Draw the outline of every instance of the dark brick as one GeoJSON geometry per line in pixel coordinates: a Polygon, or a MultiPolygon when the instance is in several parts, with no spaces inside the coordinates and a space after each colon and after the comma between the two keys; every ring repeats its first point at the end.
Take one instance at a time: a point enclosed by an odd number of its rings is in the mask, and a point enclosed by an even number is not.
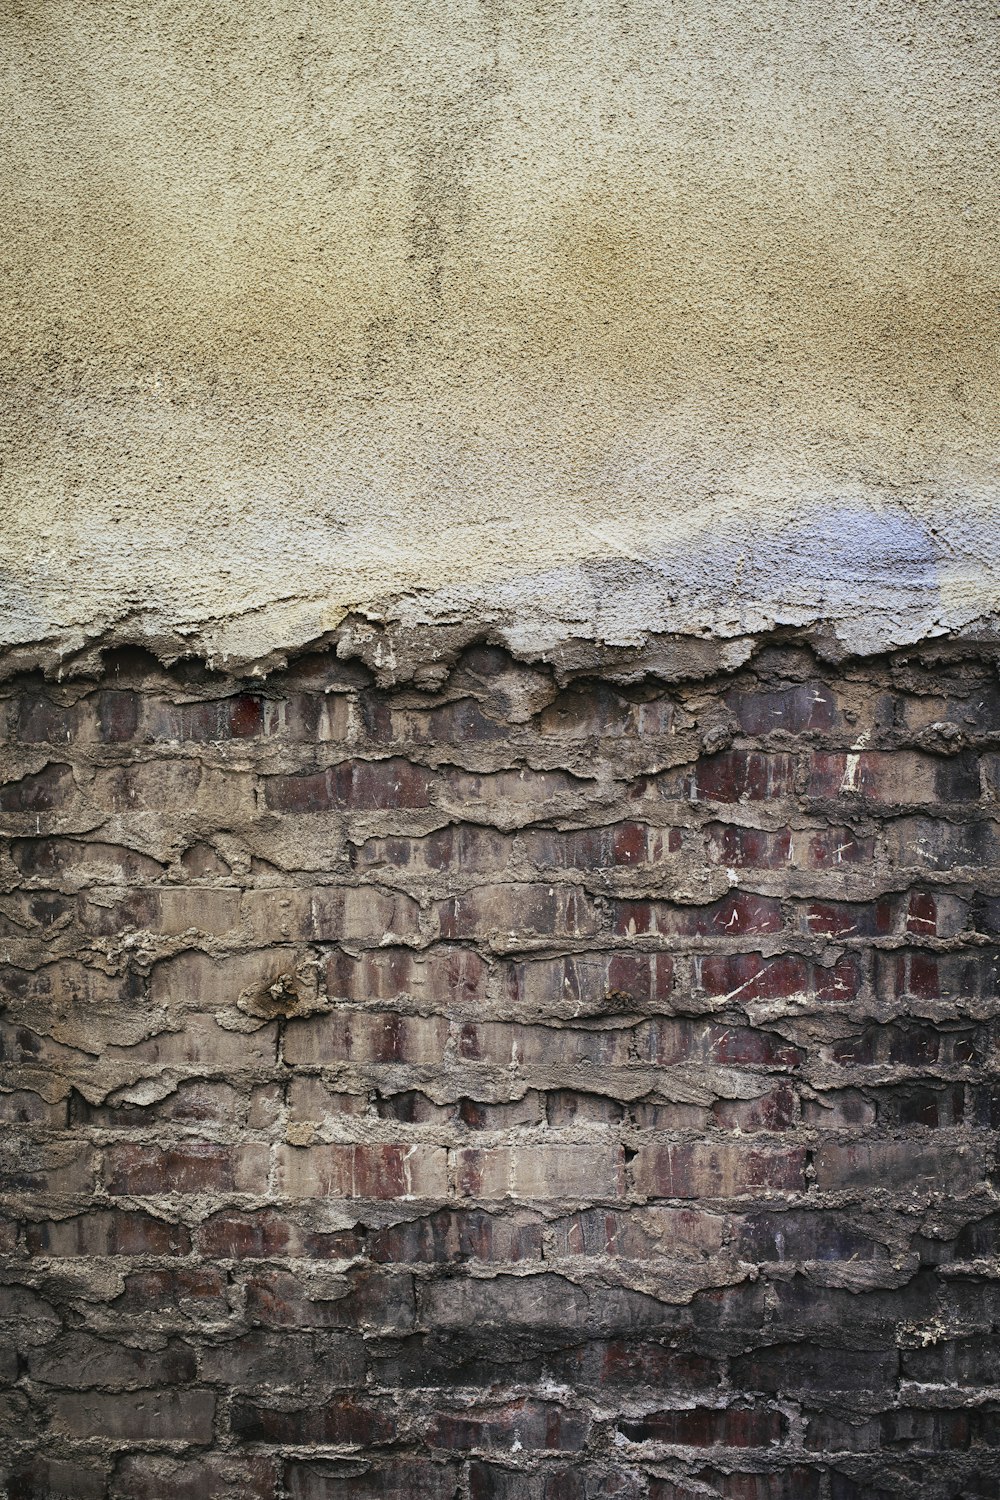
{"type": "Polygon", "coordinates": [[[692,795],[698,800],[731,803],[750,801],[769,801],[790,796],[794,792],[795,760],[791,755],[742,750],[731,750],[706,758],[698,763],[692,778],[692,795]]]}
{"type": "Polygon", "coordinates": [[[243,1441],[288,1444],[328,1443],[342,1446],[361,1447],[390,1442],[396,1434],[396,1424],[390,1412],[368,1403],[346,1398],[297,1409],[276,1408],[240,1398],[234,1401],[230,1415],[230,1427],[234,1436],[243,1441]]]}
{"type": "Polygon", "coordinates": [[[653,1441],[665,1444],[702,1447],[723,1446],[740,1448],[768,1446],[781,1440],[786,1430],[786,1419],[779,1413],[763,1409],[695,1407],[676,1410],[659,1410],[639,1419],[628,1421],[618,1420],[618,1431],[631,1442],[653,1441]]]}
{"type": "Polygon", "coordinates": [[[71,769],[67,764],[51,763],[40,772],[25,776],[18,780],[10,781],[0,786],[0,811],[15,813],[45,813],[64,808],[75,794],[75,784],[71,769]]]}
{"type": "Polygon", "coordinates": [[[354,811],[419,808],[428,806],[430,781],[427,771],[400,757],[377,761],[350,760],[342,762],[322,772],[270,776],[263,780],[266,806],[281,812],[306,813],[334,810],[354,811]]]}

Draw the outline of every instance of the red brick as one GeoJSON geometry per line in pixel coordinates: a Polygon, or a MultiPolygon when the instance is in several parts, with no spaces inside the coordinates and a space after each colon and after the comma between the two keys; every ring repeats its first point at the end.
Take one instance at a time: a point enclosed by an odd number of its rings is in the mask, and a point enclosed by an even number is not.
{"type": "Polygon", "coordinates": [[[275,1210],[264,1209],[255,1211],[224,1210],[203,1221],[196,1232],[196,1242],[199,1253],[210,1258],[245,1259],[293,1254],[298,1243],[297,1228],[275,1210]]]}
{"type": "Polygon", "coordinates": [[[96,703],[98,736],[104,744],[125,744],[136,736],[142,715],[143,699],[141,695],[131,690],[105,690],[96,695],[96,703]]]}
{"type": "Polygon", "coordinates": [[[982,1041],[977,1032],[968,1028],[938,1029],[932,1025],[909,1022],[882,1026],[871,1025],[861,1033],[843,1038],[831,1046],[832,1061],[844,1066],[868,1066],[885,1063],[919,1066],[930,1063],[961,1064],[975,1061],[982,1052],[982,1041]]]}
{"type": "Polygon", "coordinates": [[[767,1093],[752,1100],[718,1100],[712,1110],[714,1121],[720,1128],[747,1133],[784,1131],[794,1127],[798,1116],[798,1098],[789,1081],[782,1080],[767,1093]]]}
{"type": "Polygon", "coordinates": [[[745,1003],[750,1000],[787,998],[797,994],[815,994],[820,1000],[843,1001],[856,997],[861,983],[860,960],[846,956],[829,968],[810,963],[798,955],[784,955],[768,959],[757,953],[744,954],[699,956],[694,959],[697,981],[707,995],[731,997],[745,1003]]]}
{"type": "Polygon", "coordinates": [[[254,1396],[284,1390],[301,1393],[303,1386],[303,1372],[307,1371],[310,1382],[327,1390],[363,1388],[366,1368],[364,1341],[359,1335],[326,1331],[300,1331],[285,1328],[279,1331],[257,1329],[200,1350],[201,1379],[248,1392],[254,1396]]]}
{"type": "Polygon", "coordinates": [[[674,703],[664,695],[642,703],[631,701],[606,683],[595,683],[565,690],[538,715],[538,729],[545,736],[574,739],[612,736],[644,739],[673,735],[676,715],[674,703]]]}
{"type": "Polygon", "coordinates": [[[734,1144],[713,1145],[707,1142],[671,1146],[647,1145],[640,1147],[633,1164],[636,1190],[646,1196],[672,1198],[733,1197],[770,1189],[800,1191],[804,1189],[805,1151],[800,1149],[760,1149],[734,1144]]]}
{"type": "Polygon", "coordinates": [[[879,1391],[894,1388],[897,1373],[898,1355],[895,1349],[850,1349],[810,1343],[777,1343],[733,1360],[733,1379],[741,1388],[782,1394],[799,1389],[835,1392],[879,1391]]]}
{"type": "Polygon", "coordinates": [[[635,1040],[637,1054],[661,1065],[668,1065],[687,1061],[727,1065],[761,1065],[780,1068],[795,1068],[805,1060],[804,1052],[776,1033],[746,1026],[729,1025],[718,1021],[697,1021],[680,1018],[663,1018],[647,1023],[636,1031],[635,1040]]]}
{"type": "Polygon", "coordinates": [[[876,964],[876,985],[879,997],[891,1001],[910,996],[920,1000],[946,999],[953,1002],[971,999],[994,999],[1000,992],[1000,948],[981,949],[940,954],[921,949],[878,953],[876,964]]]}
{"type": "Polygon", "coordinates": [[[95,1386],[118,1390],[133,1387],[174,1386],[186,1385],[195,1380],[198,1371],[195,1351],[182,1341],[172,1341],[162,1348],[149,1350],[132,1347],[80,1331],[72,1331],[50,1344],[32,1350],[28,1357],[28,1371],[32,1379],[47,1385],[76,1389],[95,1386]]]}
{"type": "Polygon", "coordinates": [[[88,1143],[75,1140],[70,1136],[54,1138],[45,1143],[35,1142],[29,1150],[15,1138],[9,1136],[0,1146],[0,1193],[31,1194],[34,1199],[47,1196],[90,1197],[95,1189],[95,1153],[88,1143]]]}
{"type": "Polygon", "coordinates": [[[297,948],[276,946],[261,950],[232,954],[218,961],[206,953],[190,950],[154,965],[150,986],[152,1002],[169,1008],[180,1007],[186,1012],[184,1030],[155,1039],[163,1049],[163,1054],[149,1060],[178,1064],[184,1060],[209,1066],[207,1070],[231,1072],[274,1062],[276,1030],[273,1026],[264,1027],[250,1035],[226,1032],[206,1016],[194,1015],[192,1011],[213,1012],[241,1001],[251,1006],[254,1013],[284,1013],[274,1000],[274,986],[291,993],[290,1006],[315,998],[317,980],[310,969],[303,970],[297,948]]]}
{"type": "Polygon", "coordinates": [[[125,1291],[115,1300],[113,1312],[116,1325],[125,1331],[125,1335],[153,1333],[157,1337],[168,1329],[186,1337],[195,1326],[203,1327],[218,1323],[231,1315],[224,1268],[204,1264],[190,1266],[176,1265],[135,1270],[125,1276],[125,1291]]]}
{"type": "Polygon", "coordinates": [[[695,1209],[670,1207],[644,1207],[636,1209],[585,1209],[557,1220],[549,1226],[555,1255],[608,1257],[640,1261],[652,1259],[664,1254],[681,1257],[715,1253],[722,1248],[726,1220],[719,1215],[695,1209]]]}
{"type": "Polygon", "coordinates": [[[735,1248],[741,1258],[764,1263],[807,1260],[844,1261],[869,1260],[884,1257],[887,1251],[877,1242],[833,1212],[791,1211],[752,1214],[736,1224],[735,1248]]]}
{"type": "Polygon", "coordinates": [[[729,750],[699,761],[693,773],[691,793],[696,800],[729,803],[752,801],[768,801],[792,795],[794,791],[795,761],[791,755],[742,750],[729,750]]]}
{"type": "Polygon", "coordinates": [[[618,901],[613,904],[615,934],[619,936],[654,935],[669,937],[739,936],[746,934],[770,934],[780,931],[783,925],[781,903],[775,899],[739,890],[706,907],[681,906],[659,901],[618,901]]]}
{"type": "Polygon", "coordinates": [[[277,811],[296,813],[307,813],[333,810],[358,811],[423,808],[429,805],[430,776],[425,769],[401,758],[383,760],[346,760],[319,772],[269,776],[263,781],[266,806],[277,811]]]}
{"type": "Polygon", "coordinates": [[[808,796],[817,798],[856,797],[865,801],[903,806],[941,801],[973,801],[979,798],[979,772],[973,757],[960,756],[945,760],[911,751],[882,752],[863,751],[859,752],[817,752],[812,755],[806,790],[808,796]]]}
{"type": "Polygon", "coordinates": [[[446,1018],[401,1015],[396,1012],[364,1011],[342,1007],[332,1013],[290,1023],[285,1036],[284,1055],[288,1063],[329,1065],[340,1062],[425,1064],[442,1062],[450,1028],[446,1018]]]}
{"type": "Polygon", "coordinates": [[[190,1251],[190,1237],[186,1228],[137,1211],[94,1211],[62,1220],[34,1223],[26,1225],[26,1243],[30,1254],[58,1257],[92,1256],[187,1255],[190,1251]]]}
{"type": "Polygon", "coordinates": [[[486,963],[470,949],[440,945],[419,953],[403,948],[387,948],[363,953],[357,957],[338,951],[329,956],[325,971],[326,988],[329,995],[351,1001],[388,1001],[406,997],[420,1004],[439,1006],[475,1003],[484,998],[487,975],[486,963]]]}
{"type": "Polygon", "coordinates": [[[70,704],[55,703],[52,699],[40,694],[24,694],[18,702],[13,739],[22,744],[70,744],[86,729],[89,717],[86,703],[70,704]]]}
{"type": "Polygon", "coordinates": [[[66,1393],[54,1396],[52,1406],[52,1424],[55,1433],[79,1439],[101,1437],[139,1441],[168,1439],[194,1444],[207,1444],[212,1441],[215,1404],[215,1394],[204,1390],[189,1389],[178,1391],[143,1392],[138,1394],[87,1392],[78,1394],[66,1393]]]}
{"type": "Polygon", "coordinates": [[[226,1146],[207,1141],[186,1141],[176,1146],[116,1145],[107,1150],[107,1189],[110,1194],[147,1195],[188,1194],[209,1191],[240,1191],[261,1192],[267,1189],[268,1148],[262,1145],[226,1146]]]}
{"type": "Polygon", "coordinates": [[[825,870],[871,862],[874,857],[874,838],[856,836],[850,829],[841,826],[810,830],[785,828],[769,831],[735,825],[709,824],[706,828],[706,854],[710,863],[736,868],[825,870]]]}
{"type": "MultiPolygon", "coordinates": [[[[821,1500],[822,1472],[797,1465],[790,1465],[771,1472],[743,1472],[702,1469],[694,1476],[692,1486],[664,1479],[652,1479],[649,1491],[649,1500],[698,1500],[707,1493],[725,1500],[821,1500]],[[712,1488],[706,1492],[705,1485],[712,1488]]],[[[865,1500],[876,1500],[871,1495],[865,1500]]]]}
{"type": "Polygon", "coordinates": [[[456,1052],[462,1060],[487,1062],[495,1066],[550,1064],[555,1065],[590,1063],[603,1066],[627,1064],[631,1059],[631,1032],[627,1029],[611,1029],[603,1030],[568,1027],[525,1026],[516,1023],[488,1022],[477,1024],[471,1022],[462,1025],[457,1036],[456,1052]]]}
{"type": "Polygon", "coordinates": [[[153,814],[160,818],[199,815],[213,819],[217,827],[231,820],[248,817],[254,812],[253,783],[247,773],[219,770],[205,766],[196,760],[145,760],[97,771],[88,793],[95,805],[109,812],[125,814],[153,814]]]}
{"type": "Polygon", "coordinates": [[[278,1147],[276,1155],[276,1179],[279,1190],[295,1198],[364,1198],[379,1199],[448,1196],[447,1152],[444,1148],[422,1144],[400,1145],[320,1145],[309,1148],[278,1147]]]}
{"type": "Polygon", "coordinates": [[[11,1500],[33,1500],[37,1497],[51,1497],[58,1500],[105,1500],[108,1470],[107,1461],[97,1459],[87,1464],[39,1455],[30,1455],[17,1460],[11,1459],[10,1468],[0,1465],[0,1485],[4,1485],[11,1500]]]}
{"type": "Polygon", "coordinates": [[[82,931],[98,936],[116,936],[124,932],[146,931],[169,936],[176,936],[192,931],[218,936],[227,935],[239,926],[240,895],[237,890],[173,887],[160,888],[134,888],[118,900],[110,899],[114,893],[97,888],[91,891],[88,898],[80,897],[79,918],[82,931]]]}

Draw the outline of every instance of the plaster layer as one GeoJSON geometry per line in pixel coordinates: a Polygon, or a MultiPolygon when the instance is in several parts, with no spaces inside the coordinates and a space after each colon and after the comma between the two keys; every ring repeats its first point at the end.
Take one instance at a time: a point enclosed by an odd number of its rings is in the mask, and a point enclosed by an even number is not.
{"type": "Polygon", "coordinates": [[[574,7],[503,0],[229,6],[161,0],[146,5],[22,1],[4,6],[3,319],[2,529],[6,540],[0,641],[52,666],[96,637],[138,639],[167,655],[193,649],[241,669],[326,634],[353,609],[402,628],[472,619],[519,651],[574,637],[634,647],[650,629],[739,636],[774,625],[825,622],[847,650],[867,650],[966,625],[995,609],[1000,568],[996,538],[996,6],[988,4],[583,1],[574,7]]]}

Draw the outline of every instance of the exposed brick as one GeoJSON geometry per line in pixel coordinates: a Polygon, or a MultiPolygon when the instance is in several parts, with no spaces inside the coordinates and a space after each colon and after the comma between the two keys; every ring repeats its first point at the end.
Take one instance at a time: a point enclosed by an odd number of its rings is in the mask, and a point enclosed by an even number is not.
{"type": "Polygon", "coordinates": [[[164,1195],[173,1193],[188,1194],[210,1191],[262,1191],[267,1187],[268,1149],[260,1145],[228,1146],[206,1141],[188,1141],[173,1147],[122,1145],[112,1146],[107,1153],[107,1189],[110,1194],[164,1195]]]}
{"type": "Polygon", "coordinates": [[[325,968],[325,983],[329,995],[351,1001],[388,1001],[406,997],[423,1004],[438,1007],[476,1002],[485,996],[487,966],[479,955],[466,948],[438,945],[418,954],[408,949],[391,947],[354,956],[343,951],[331,955],[325,968]]]}
{"type": "Polygon", "coordinates": [[[110,1491],[112,1500],[161,1500],[168,1495],[171,1500],[273,1500],[279,1484],[279,1470],[274,1458],[259,1454],[247,1457],[231,1454],[211,1454],[202,1458],[181,1460],[141,1453],[125,1454],[118,1464],[110,1491]]]}
{"type": "Polygon", "coordinates": [[[404,1263],[457,1264],[469,1259],[503,1263],[541,1260],[542,1254],[542,1223],[536,1220],[515,1220],[510,1216],[465,1209],[445,1209],[415,1220],[379,1230],[369,1237],[366,1251],[373,1261],[381,1263],[404,1263]]]}
{"type": "Polygon", "coordinates": [[[708,996],[727,996],[743,1004],[752,1000],[788,998],[798,994],[812,994],[819,1000],[846,1001],[855,998],[862,980],[861,960],[850,957],[843,958],[827,968],[791,954],[768,959],[757,953],[697,956],[694,963],[697,980],[708,996]]]}
{"type": "Polygon", "coordinates": [[[768,801],[791,796],[794,790],[795,760],[791,755],[732,749],[699,761],[692,778],[691,793],[697,800],[725,803],[768,801]]]}
{"type": "Polygon", "coordinates": [[[636,1190],[650,1197],[691,1199],[701,1197],[737,1197],[763,1190],[803,1191],[806,1154],[803,1149],[768,1149],[732,1144],[711,1145],[707,1142],[672,1146],[645,1145],[639,1149],[633,1167],[636,1190]]]}
{"type": "Polygon", "coordinates": [[[881,1351],[868,1348],[845,1348],[816,1343],[776,1344],[740,1357],[733,1363],[733,1376],[743,1388],[777,1393],[798,1390],[840,1392],[881,1390],[892,1387],[896,1378],[897,1358],[895,1351],[881,1351]]]}
{"type": "Polygon", "coordinates": [[[538,867],[562,870],[578,870],[590,873],[606,870],[641,868],[649,865],[658,866],[681,850],[683,838],[680,828],[659,828],[632,821],[623,821],[602,827],[562,832],[546,829],[529,829],[521,835],[527,858],[538,867]]]}
{"type": "Polygon", "coordinates": [[[193,1444],[206,1444],[212,1441],[216,1397],[208,1390],[186,1389],[112,1395],[99,1392],[67,1393],[54,1396],[52,1404],[52,1423],[54,1432],[75,1438],[106,1437],[117,1439],[140,1441],[168,1439],[193,1444]]]}
{"type": "Polygon", "coordinates": [[[51,763],[40,771],[0,785],[0,812],[15,814],[49,813],[64,808],[75,796],[75,785],[71,767],[61,763],[51,763]]]}
{"type": "Polygon", "coordinates": [[[723,699],[735,715],[740,728],[746,734],[756,736],[766,735],[779,731],[794,735],[814,731],[827,731],[842,727],[843,721],[834,692],[822,681],[813,680],[779,688],[747,688],[730,691],[723,699]]]}
{"type": "Polygon", "coordinates": [[[196,1380],[197,1364],[194,1350],[179,1341],[167,1344],[163,1349],[144,1350],[101,1339],[85,1333],[75,1333],[32,1351],[28,1357],[28,1369],[32,1378],[43,1384],[74,1389],[97,1386],[115,1390],[136,1387],[186,1385],[196,1380]]]}
{"type": "Polygon", "coordinates": [[[975,758],[964,754],[947,760],[910,751],[885,752],[862,751],[854,752],[814,752],[805,791],[809,797],[824,798],[855,797],[868,801],[902,807],[935,802],[975,802],[980,795],[979,770],[975,758]]]}
{"type": "Polygon", "coordinates": [[[321,772],[270,776],[264,780],[264,794],[267,807],[281,812],[308,813],[333,810],[360,811],[421,808],[429,805],[430,778],[426,770],[400,758],[373,761],[353,760],[344,761],[321,772]]]}
{"type": "Polygon", "coordinates": [[[26,1244],[30,1253],[57,1257],[89,1256],[186,1255],[190,1250],[190,1235],[185,1226],[156,1218],[138,1211],[95,1211],[56,1221],[29,1223],[26,1227],[26,1244]]]}
{"type": "Polygon", "coordinates": [[[323,1404],[294,1410],[273,1408],[256,1402],[236,1400],[229,1415],[232,1434],[241,1441],[291,1444],[333,1444],[350,1447],[361,1447],[391,1441],[396,1430],[391,1414],[370,1404],[346,1398],[340,1398],[323,1404]]]}
{"type": "Polygon", "coordinates": [[[780,901],[741,890],[707,907],[688,907],[648,901],[621,901],[614,903],[614,931],[618,936],[655,935],[669,937],[735,937],[747,934],[771,934],[782,930],[783,919],[780,901]]]}
{"type": "Polygon", "coordinates": [[[526,884],[518,885],[481,887],[465,895],[453,897],[439,904],[437,910],[441,934],[445,939],[538,937],[573,937],[591,935],[598,931],[599,920],[595,905],[577,888],[526,884]]]}
{"type": "Polygon", "coordinates": [[[463,1149],[457,1152],[457,1181],[460,1194],[484,1199],[585,1197],[612,1198],[621,1195],[624,1183],[624,1165],[617,1149],[561,1144],[556,1145],[463,1149]]]}
{"type": "Polygon", "coordinates": [[[918,1140],[906,1141],[865,1141],[842,1145],[824,1144],[816,1154],[815,1168],[818,1184],[823,1190],[836,1191],[853,1188],[888,1188],[893,1191],[903,1192],[947,1182],[950,1192],[967,1191],[985,1179],[985,1165],[981,1147],[965,1143],[957,1147],[918,1140]]]}
{"type": "Polygon", "coordinates": [[[592,675],[593,657],[569,642],[552,668],[443,638],[436,664],[400,661],[404,685],[377,689],[368,670],[323,651],[244,681],[190,659],[168,668],[129,650],[110,653],[97,681],[13,679],[0,706],[11,765],[0,799],[10,844],[0,905],[7,1015],[0,1024],[0,1252],[0,1487],[13,1499],[176,1500],[455,1500],[838,1500],[991,1494],[1000,1426],[995,1398],[998,1076],[1000,781],[1000,695],[991,648],[951,640],[834,665],[785,632],[759,642],[738,677],[721,671],[715,643],[661,638],[615,657],[615,683],[592,675]]]}
{"type": "Polygon", "coordinates": [[[618,1428],[622,1436],[633,1442],[652,1441],[665,1444],[700,1447],[723,1446],[740,1448],[768,1446],[780,1440],[786,1428],[786,1420],[780,1413],[766,1410],[737,1408],[719,1409],[703,1407],[656,1411],[636,1420],[618,1422],[618,1428]]]}
{"type": "Polygon", "coordinates": [[[463,1451],[496,1448],[519,1450],[580,1451],[586,1442],[591,1422],[585,1413],[570,1410],[557,1403],[525,1399],[505,1406],[476,1410],[441,1411],[435,1414],[427,1428],[426,1441],[431,1448],[463,1451]]]}
{"type": "Polygon", "coordinates": [[[419,937],[419,909],[416,902],[405,895],[380,891],[371,887],[351,888],[322,886],[293,889],[283,888],[250,891],[244,896],[243,906],[252,942],[263,945],[292,941],[416,941],[419,937]]]}
{"type": "Polygon", "coordinates": [[[464,824],[450,824],[444,828],[422,837],[390,837],[369,839],[359,846],[351,846],[351,862],[356,869],[365,871],[386,869],[398,873],[404,872],[422,875],[456,872],[479,875],[501,873],[513,857],[513,837],[484,827],[464,824]]]}
{"type": "Polygon", "coordinates": [[[666,954],[647,955],[623,953],[576,955],[554,960],[542,959],[511,963],[504,969],[506,994],[510,1002],[537,1014],[568,1011],[575,1014],[627,1002],[642,1006],[654,1006],[668,1001],[673,987],[674,961],[666,954]]]}
{"type": "Polygon", "coordinates": [[[275,1169],[279,1189],[294,1198],[380,1198],[446,1197],[448,1189],[447,1152],[439,1147],[414,1143],[410,1145],[320,1145],[309,1148],[277,1147],[275,1169]]]}
{"type": "Polygon", "coordinates": [[[387,1458],[366,1462],[360,1472],[345,1472],[344,1468],[327,1463],[294,1461],[288,1464],[285,1471],[285,1482],[291,1500],[376,1500],[454,1500],[458,1481],[458,1471],[453,1464],[434,1462],[428,1459],[387,1458]]]}
{"type": "Polygon", "coordinates": [[[285,1039],[284,1052],[286,1062],[328,1065],[340,1062],[381,1063],[406,1062],[410,1064],[439,1063],[443,1057],[450,1027],[444,1017],[401,1016],[397,1011],[388,1012],[354,1010],[343,1007],[333,1013],[290,1023],[285,1039]]]}

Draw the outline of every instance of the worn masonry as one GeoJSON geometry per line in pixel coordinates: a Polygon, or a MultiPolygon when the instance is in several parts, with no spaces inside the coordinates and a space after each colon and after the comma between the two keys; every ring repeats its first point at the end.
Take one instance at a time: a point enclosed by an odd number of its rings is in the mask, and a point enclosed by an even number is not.
{"type": "Polygon", "coordinates": [[[1000,693],[995,645],[958,639],[872,658],[827,659],[787,631],[749,643],[732,670],[706,645],[647,666],[518,660],[491,644],[457,647],[405,682],[327,649],[260,678],[230,679],[193,660],[167,668],[135,649],[105,653],[84,676],[11,678],[3,696],[0,1111],[3,1120],[0,1465],[7,1500],[830,1500],[969,1500],[1000,1495],[1000,1296],[996,1151],[1000,1114],[1000,693]]]}

